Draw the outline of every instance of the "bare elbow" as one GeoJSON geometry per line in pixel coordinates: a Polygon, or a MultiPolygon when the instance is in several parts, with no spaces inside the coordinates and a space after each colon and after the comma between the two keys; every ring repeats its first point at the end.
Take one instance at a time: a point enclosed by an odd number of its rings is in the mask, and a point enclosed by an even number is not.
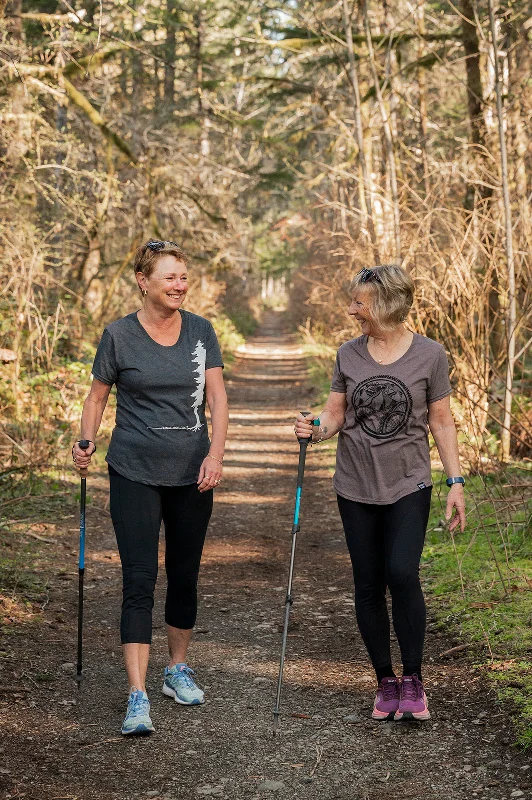
{"type": "Polygon", "coordinates": [[[208,406],[211,412],[216,408],[221,407],[227,406],[227,395],[224,387],[223,386],[215,392],[206,392],[206,398],[208,406]]]}
{"type": "Polygon", "coordinates": [[[443,413],[431,415],[429,411],[428,422],[431,433],[436,436],[442,431],[455,426],[454,420],[451,413],[443,413]]]}
{"type": "Polygon", "coordinates": [[[105,407],[111,390],[111,386],[101,383],[98,385],[93,384],[86,399],[86,404],[92,404],[100,408],[105,407]]]}

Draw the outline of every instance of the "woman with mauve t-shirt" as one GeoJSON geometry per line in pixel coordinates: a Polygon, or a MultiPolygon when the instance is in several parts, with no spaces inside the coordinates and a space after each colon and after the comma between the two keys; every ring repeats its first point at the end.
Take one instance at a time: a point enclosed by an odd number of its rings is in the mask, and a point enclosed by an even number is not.
{"type": "Polygon", "coordinates": [[[460,469],[456,430],[450,407],[451,388],[445,351],[441,344],[407,329],[405,321],[413,301],[414,285],[407,273],[398,266],[384,265],[360,271],[350,285],[352,300],[348,313],[360,323],[363,335],[342,345],[337,354],[329,398],[320,416],[296,417],[295,434],[318,442],[339,434],[334,485],[353,569],[357,622],[376,674],[378,686],[372,714],[375,720],[413,718],[426,721],[430,716],[422,680],[422,659],[427,613],[419,579],[419,567],[429,514],[432,484],[428,434],[430,428],[448,478],[449,490],[446,511],[450,531],[465,527],[464,481],[460,469]],[[390,625],[386,601],[386,587],[391,593],[393,623],[402,656],[402,678],[396,678],[391,662],[390,625]]]}
{"type": "Polygon", "coordinates": [[[208,320],[180,308],[188,290],[187,255],[175,242],[151,240],[136,250],[134,273],[143,298],[143,308],[105,327],[94,361],[92,386],[83,408],[80,440],[91,441],[86,452],[76,442],[72,451],[76,468],[86,471],[96,447],[94,443],[112,385],[117,385],[116,423],[106,458],[110,477],[110,509],[122,565],[123,577],[123,598],[121,620],[121,638],[129,687],[129,701],[121,732],[128,736],[153,732],[145,683],[152,633],[152,609],[158,565],[158,542],[161,519],[165,527],[167,590],[165,611],[170,659],[164,673],[163,693],[183,705],[202,705],[204,693],[196,684],[185,659],[197,613],[197,582],[203,546],[213,504],[213,489],[220,483],[228,419],[227,399],[222,376],[223,362],[214,329],[208,320]],[[212,438],[209,442],[205,411],[206,401],[211,412],[212,438]]]}

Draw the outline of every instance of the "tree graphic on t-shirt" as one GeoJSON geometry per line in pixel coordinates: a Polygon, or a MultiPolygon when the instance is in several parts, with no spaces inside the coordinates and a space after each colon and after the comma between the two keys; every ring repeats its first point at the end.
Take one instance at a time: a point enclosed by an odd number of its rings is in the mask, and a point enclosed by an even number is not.
{"type": "Polygon", "coordinates": [[[193,400],[192,408],[196,418],[196,425],[189,430],[196,431],[202,427],[197,409],[203,404],[205,381],[205,372],[206,350],[201,340],[198,340],[196,347],[192,354],[192,361],[198,365],[194,371],[197,375],[196,380],[197,387],[191,396],[193,400]]]}
{"type": "Polygon", "coordinates": [[[149,430],[186,430],[195,432],[201,429],[203,425],[200,420],[198,410],[202,405],[204,397],[205,377],[206,349],[201,340],[198,341],[192,355],[192,362],[198,365],[193,371],[196,376],[195,378],[196,388],[191,397],[193,401],[192,408],[196,422],[193,426],[151,426],[149,430]]]}

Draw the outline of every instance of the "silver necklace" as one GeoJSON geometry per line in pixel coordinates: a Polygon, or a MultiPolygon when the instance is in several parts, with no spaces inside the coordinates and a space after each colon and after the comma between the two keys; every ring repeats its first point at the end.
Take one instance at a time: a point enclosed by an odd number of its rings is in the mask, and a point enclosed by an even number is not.
{"type": "MultiPolygon", "coordinates": [[[[390,357],[395,351],[397,347],[397,342],[392,348],[388,354],[388,357],[390,357]]],[[[380,364],[382,364],[384,359],[382,358],[377,358],[377,362],[380,364]]],[[[377,345],[377,341],[374,336],[374,341],[377,345]]]]}

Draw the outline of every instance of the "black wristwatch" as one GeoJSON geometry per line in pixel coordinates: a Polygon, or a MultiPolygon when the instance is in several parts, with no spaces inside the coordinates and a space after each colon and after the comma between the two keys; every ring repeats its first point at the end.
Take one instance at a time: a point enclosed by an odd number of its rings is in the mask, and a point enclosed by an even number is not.
{"type": "Polygon", "coordinates": [[[460,484],[465,485],[465,480],[462,476],[459,476],[455,477],[450,477],[446,479],[446,485],[450,487],[454,484],[460,484]]]}

